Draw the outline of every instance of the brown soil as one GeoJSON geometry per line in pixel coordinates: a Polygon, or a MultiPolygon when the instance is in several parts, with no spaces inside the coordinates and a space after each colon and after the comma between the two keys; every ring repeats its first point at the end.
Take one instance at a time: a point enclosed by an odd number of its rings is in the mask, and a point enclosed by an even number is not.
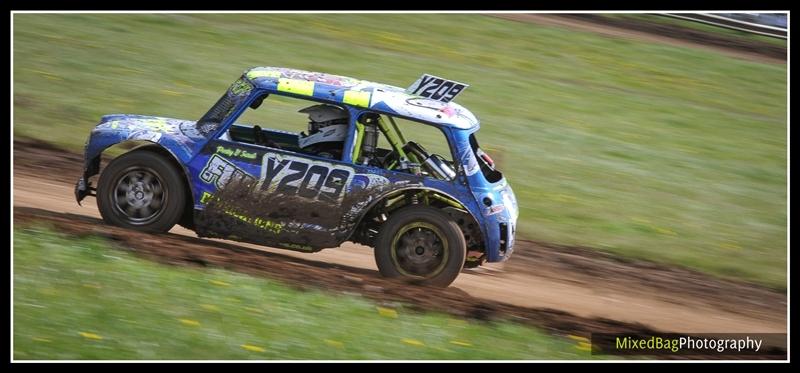
{"type": "Polygon", "coordinates": [[[331,291],[354,292],[383,303],[401,302],[422,310],[432,310],[480,320],[509,319],[544,327],[557,332],[584,335],[594,332],[650,333],[654,331],[646,326],[603,319],[586,319],[557,310],[525,308],[472,297],[457,288],[438,289],[390,281],[377,276],[373,271],[331,263],[310,262],[284,255],[256,250],[235,244],[209,241],[170,233],[159,235],[153,235],[106,225],[99,219],[80,215],[60,213],[28,207],[16,207],[14,215],[15,224],[24,226],[34,223],[44,223],[54,225],[59,231],[73,235],[87,235],[104,237],[119,243],[121,248],[130,249],[138,255],[161,263],[205,267],[217,267],[254,275],[272,278],[301,289],[325,289],[331,291]]]}
{"type": "Polygon", "coordinates": [[[64,232],[80,235],[101,235],[120,242],[120,247],[129,248],[138,255],[163,263],[197,266],[212,266],[275,279],[300,288],[318,288],[361,295],[381,303],[401,302],[421,310],[432,310],[481,320],[508,319],[545,328],[555,333],[589,337],[589,333],[610,332],[645,334],[655,331],[686,333],[787,333],[787,298],[786,293],[739,281],[724,280],[694,271],[645,261],[621,258],[593,249],[522,240],[517,240],[514,256],[507,262],[464,271],[449,289],[440,290],[392,282],[379,277],[370,248],[350,243],[314,254],[290,252],[266,247],[220,240],[196,238],[195,233],[176,226],[169,234],[153,235],[107,226],[102,221],[90,196],[80,208],[75,202],[72,189],[82,170],[82,156],[30,140],[19,140],[14,142],[14,218],[16,226],[37,222],[51,223],[64,232]]]}
{"type": "Polygon", "coordinates": [[[551,26],[563,27],[585,31],[593,32],[608,36],[642,40],[650,42],[713,50],[737,57],[762,62],[785,63],[787,59],[787,48],[760,41],[715,33],[706,32],[672,25],[633,19],[625,19],[611,18],[593,14],[496,14],[497,17],[524,22],[528,22],[551,26]]]}

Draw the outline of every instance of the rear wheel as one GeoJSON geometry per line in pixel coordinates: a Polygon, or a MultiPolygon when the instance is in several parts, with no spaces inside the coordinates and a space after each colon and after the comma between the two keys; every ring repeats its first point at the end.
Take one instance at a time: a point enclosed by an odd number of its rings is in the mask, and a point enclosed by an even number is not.
{"type": "Polygon", "coordinates": [[[382,275],[388,277],[397,277],[410,279],[422,284],[440,287],[446,287],[452,283],[461,271],[465,260],[466,246],[463,235],[457,224],[438,209],[421,205],[413,205],[404,208],[391,215],[381,229],[376,241],[375,256],[377,265],[382,275]]]}
{"type": "Polygon", "coordinates": [[[149,232],[165,232],[172,228],[181,218],[186,199],[183,186],[183,178],[169,161],[157,153],[139,150],[127,153],[115,159],[105,168],[98,181],[97,198],[98,207],[103,218],[108,224],[149,232]]]}

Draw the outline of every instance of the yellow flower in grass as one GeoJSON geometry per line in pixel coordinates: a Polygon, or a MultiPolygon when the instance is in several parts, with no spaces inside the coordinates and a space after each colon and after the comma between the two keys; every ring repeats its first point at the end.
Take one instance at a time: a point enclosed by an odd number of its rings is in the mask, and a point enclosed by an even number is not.
{"type": "Polygon", "coordinates": [[[200,322],[195,320],[187,319],[179,319],[180,323],[187,326],[193,326],[195,327],[200,325],[200,322]]]}
{"type": "Polygon", "coordinates": [[[677,235],[677,233],[667,228],[657,227],[653,227],[658,233],[666,235],[677,235]]]}
{"type": "Polygon", "coordinates": [[[568,335],[568,339],[569,338],[576,341],[577,343],[575,347],[577,349],[583,351],[591,351],[591,342],[587,338],[580,336],[572,335],[568,335]]]}
{"type": "Polygon", "coordinates": [[[227,287],[231,286],[231,284],[221,281],[215,280],[211,280],[208,282],[214,285],[220,286],[227,287]]]}
{"type": "Polygon", "coordinates": [[[407,338],[405,338],[401,340],[404,344],[420,347],[425,346],[425,344],[419,340],[407,338]]]}
{"type": "Polygon", "coordinates": [[[393,318],[397,318],[398,314],[396,310],[389,308],[380,307],[376,307],[379,314],[380,315],[384,317],[393,318]]]}
{"type": "Polygon", "coordinates": [[[342,349],[344,346],[344,344],[342,342],[334,340],[326,339],[325,338],[325,343],[329,345],[338,349],[342,349]]]}
{"type": "Polygon", "coordinates": [[[85,338],[93,340],[101,340],[104,338],[103,337],[97,334],[89,332],[80,332],[79,334],[85,338]]]}
{"type": "Polygon", "coordinates": [[[246,350],[253,352],[264,352],[267,351],[263,348],[258,346],[247,344],[242,344],[241,347],[246,350]]]}
{"type": "Polygon", "coordinates": [[[465,347],[470,347],[473,345],[470,343],[465,341],[455,340],[451,340],[450,343],[454,345],[465,347]]]}

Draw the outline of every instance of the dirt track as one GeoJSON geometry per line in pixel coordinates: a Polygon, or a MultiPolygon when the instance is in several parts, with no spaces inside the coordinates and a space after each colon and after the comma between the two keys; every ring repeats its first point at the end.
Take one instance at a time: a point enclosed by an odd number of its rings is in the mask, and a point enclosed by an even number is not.
{"type": "Polygon", "coordinates": [[[518,14],[494,14],[498,17],[511,20],[573,29],[581,31],[591,32],[613,37],[640,40],[653,43],[666,44],[694,48],[713,50],[733,57],[762,62],[779,63],[786,63],[787,57],[787,48],[760,41],[717,33],[706,32],[673,25],[650,22],[642,20],[610,18],[595,14],[518,14]]]}
{"type": "Polygon", "coordinates": [[[716,279],[698,272],[641,261],[624,260],[592,249],[561,246],[520,240],[510,262],[464,271],[449,289],[440,290],[398,285],[379,278],[370,248],[351,244],[313,254],[298,253],[220,240],[199,239],[191,232],[179,227],[164,235],[149,235],[107,226],[101,222],[93,197],[87,198],[81,208],[74,201],[73,186],[81,171],[82,156],[56,149],[41,143],[16,141],[14,145],[14,220],[17,225],[33,221],[48,221],[67,232],[102,235],[121,242],[139,255],[162,262],[186,265],[216,266],[281,280],[293,286],[322,288],[360,294],[381,302],[401,301],[417,307],[481,319],[503,317],[540,326],[559,333],[583,335],[601,331],[644,333],[651,331],[694,333],[734,332],[765,333],[786,333],[786,294],[750,284],[716,279]]]}

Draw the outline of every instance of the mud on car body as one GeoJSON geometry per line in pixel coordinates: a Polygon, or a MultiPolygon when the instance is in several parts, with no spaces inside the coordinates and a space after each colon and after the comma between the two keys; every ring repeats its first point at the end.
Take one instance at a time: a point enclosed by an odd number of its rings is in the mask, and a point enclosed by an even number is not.
{"type": "Polygon", "coordinates": [[[451,100],[468,86],[426,74],[407,89],[334,75],[278,67],[259,67],[246,70],[199,121],[135,115],[106,115],[94,129],[86,142],[84,171],[74,190],[79,204],[87,195],[95,195],[103,219],[110,224],[151,232],[165,232],[177,223],[194,230],[200,237],[216,237],[309,252],[336,247],[347,240],[373,247],[380,274],[437,286],[449,286],[463,267],[506,260],[512,254],[518,209],[513,191],[490,157],[479,146],[475,134],[480,124],[471,112],[451,100]],[[245,112],[269,106],[270,99],[298,99],[310,106],[299,111],[309,114],[308,133],[266,129],[237,122],[245,112]],[[100,173],[100,155],[109,146],[135,141],[140,145],[108,163],[93,188],[90,178],[100,173]],[[438,154],[426,151],[425,144],[411,140],[420,126],[441,134],[444,146],[438,154]]]}

